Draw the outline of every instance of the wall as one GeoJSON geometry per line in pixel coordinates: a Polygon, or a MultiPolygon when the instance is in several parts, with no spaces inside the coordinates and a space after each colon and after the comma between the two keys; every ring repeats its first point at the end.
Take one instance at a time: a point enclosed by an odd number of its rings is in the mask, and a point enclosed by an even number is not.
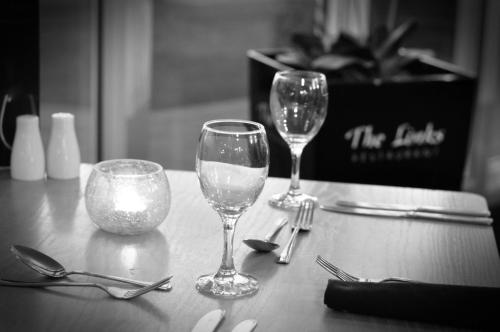
{"type": "Polygon", "coordinates": [[[95,162],[97,158],[97,116],[96,91],[97,73],[97,2],[93,0],[75,0],[71,1],[59,0],[39,0],[40,32],[40,106],[42,137],[47,144],[50,133],[50,114],[57,112],[69,112],[75,115],[76,132],[79,142],[83,162],[95,162]]]}
{"type": "Polygon", "coordinates": [[[247,93],[247,68],[246,51],[251,48],[264,48],[288,45],[290,33],[294,31],[311,31],[314,0],[158,0],[154,0],[154,13],[152,109],[163,111],[171,107],[245,97],[247,93]]]}

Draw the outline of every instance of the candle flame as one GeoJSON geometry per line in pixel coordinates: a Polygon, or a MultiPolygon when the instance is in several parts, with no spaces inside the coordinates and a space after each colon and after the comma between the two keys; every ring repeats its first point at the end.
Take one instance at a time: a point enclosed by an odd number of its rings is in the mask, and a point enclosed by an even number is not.
{"type": "Polygon", "coordinates": [[[133,188],[120,188],[120,190],[115,193],[115,197],[114,202],[115,206],[115,210],[129,212],[138,212],[146,210],[146,205],[142,198],[138,194],[133,188]]]}

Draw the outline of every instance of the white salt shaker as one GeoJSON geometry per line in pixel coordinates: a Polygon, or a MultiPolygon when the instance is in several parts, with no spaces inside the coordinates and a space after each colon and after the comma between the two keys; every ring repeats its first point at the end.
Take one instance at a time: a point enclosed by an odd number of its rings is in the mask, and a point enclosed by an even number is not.
{"type": "Polygon", "coordinates": [[[34,115],[21,115],[16,118],[16,129],[12,148],[11,159],[11,177],[18,180],[34,181],[44,179],[45,175],[45,159],[43,145],[40,133],[38,116],[34,115]]]}
{"type": "Polygon", "coordinates": [[[75,131],[74,120],[74,115],[70,113],[54,113],[52,115],[51,132],[47,152],[47,173],[48,177],[56,179],[70,179],[79,177],[80,167],[80,151],[75,131]]]}

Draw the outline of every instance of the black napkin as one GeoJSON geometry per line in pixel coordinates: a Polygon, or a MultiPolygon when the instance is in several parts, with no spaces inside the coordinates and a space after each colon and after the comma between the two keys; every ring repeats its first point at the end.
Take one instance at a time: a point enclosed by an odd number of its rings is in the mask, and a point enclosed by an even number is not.
{"type": "Polygon", "coordinates": [[[459,327],[500,330],[500,288],[447,285],[424,283],[413,283],[391,282],[384,283],[348,282],[330,279],[324,297],[324,303],[332,309],[354,313],[371,315],[399,319],[419,321],[438,324],[444,324],[459,327]]]}

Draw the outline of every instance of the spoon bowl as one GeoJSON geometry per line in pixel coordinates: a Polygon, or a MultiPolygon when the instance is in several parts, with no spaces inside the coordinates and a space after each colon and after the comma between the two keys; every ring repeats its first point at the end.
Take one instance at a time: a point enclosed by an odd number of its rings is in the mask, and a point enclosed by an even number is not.
{"type": "Polygon", "coordinates": [[[246,239],[242,241],[246,244],[246,245],[255,250],[261,252],[269,252],[279,248],[279,244],[273,242],[269,242],[264,240],[256,239],[246,239]]]}
{"type": "MultiPolygon", "coordinates": [[[[106,275],[82,271],[67,271],[64,266],[52,258],[41,252],[31,248],[19,245],[12,245],[10,249],[13,254],[22,262],[29,267],[41,274],[53,278],[63,278],[69,276],[67,275],[76,274],[85,275],[95,277],[122,282],[139,286],[148,286],[152,283],[115,276],[106,275]]],[[[171,290],[171,284],[164,284],[157,288],[163,290],[171,290]]]]}
{"type": "Polygon", "coordinates": [[[243,241],[246,245],[255,250],[261,252],[270,252],[278,248],[279,248],[279,244],[272,241],[278,234],[283,227],[287,222],[287,218],[281,218],[276,224],[274,228],[271,232],[266,235],[264,239],[244,239],[243,241]]]}

